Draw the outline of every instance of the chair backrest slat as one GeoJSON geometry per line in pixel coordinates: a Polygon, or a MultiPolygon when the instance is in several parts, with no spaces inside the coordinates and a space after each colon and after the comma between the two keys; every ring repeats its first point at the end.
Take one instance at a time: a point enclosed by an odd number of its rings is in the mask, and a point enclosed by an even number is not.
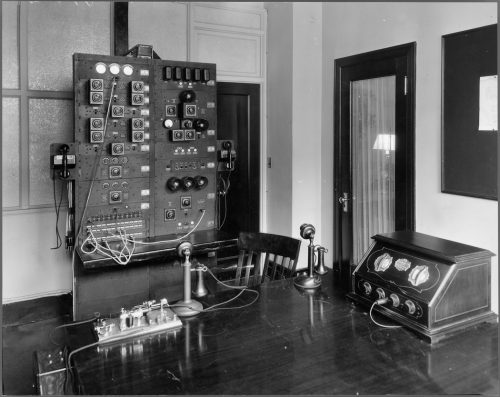
{"type": "Polygon", "coordinates": [[[267,279],[273,280],[279,278],[284,278],[293,277],[300,250],[301,240],[289,237],[272,234],[260,233],[241,232],[238,241],[238,246],[240,253],[238,260],[236,275],[236,281],[239,285],[242,280],[242,285],[257,284],[263,282],[267,279]],[[241,279],[243,267],[245,269],[244,276],[244,280],[241,279]],[[264,257],[264,263],[262,263],[262,257],[264,257]]]}
{"type": "Polygon", "coordinates": [[[245,285],[249,285],[249,280],[252,266],[252,260],[254,255],[254,251],[250,251],[248,254],[248,255],[245,267],[246,267],[245,272],[244,286],[245,285]]]}

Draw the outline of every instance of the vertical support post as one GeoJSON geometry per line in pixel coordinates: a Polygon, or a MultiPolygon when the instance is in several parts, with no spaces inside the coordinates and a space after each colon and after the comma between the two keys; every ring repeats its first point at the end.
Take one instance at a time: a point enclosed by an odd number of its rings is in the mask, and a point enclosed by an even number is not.
{"type": "Polygon", "coordinates": [[[113,4],[114,20],[114,24],[113,28],[114,32],[113,55],[118,56],[122,56],[126,54],[129,48],[128,37],[128,2],[116,2],[113,4]]]}

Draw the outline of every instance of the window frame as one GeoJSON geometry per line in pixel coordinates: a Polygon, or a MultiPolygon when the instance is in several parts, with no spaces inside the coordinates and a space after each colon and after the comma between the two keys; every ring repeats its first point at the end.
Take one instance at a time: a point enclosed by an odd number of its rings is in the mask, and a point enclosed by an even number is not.
{"type": "MultiPolygon", "coordinates": [[[[17,89],[9,88],[4,88],[2,82],[2,102],[5,97],[14,98],[18,98],[19,102],[19,192],[19,200],[17,206],[4,207],[2,201],[2,212],[7,213],[24,213],[28,210],[31,212],[46,211],[50,209],[54,210],[54,203],[30,205],[30,160],[29,155],[30,149],[29,110],[29,103],[31,99],[73,100],[74,96],[73,90],[69,91],[43,90],[29,89],[28,58],[28,37],[29,33],[28,18],[28,11],[29,3],[20,1],[17,4],[17,38],[18,44],[17,53],[19,66],[18,75],[19,85],[17,89]]],[[[114,23],[113,2],[109,1],[110,29],[109,45],[110,53],[113,51],[114,33],[113,27],[114,23]]],[[[67,208],[67,200],[64,200],[60,208],[67,208]]],[[[47,172],[49,172],[48,158],[47,160],[47,172]]]]}

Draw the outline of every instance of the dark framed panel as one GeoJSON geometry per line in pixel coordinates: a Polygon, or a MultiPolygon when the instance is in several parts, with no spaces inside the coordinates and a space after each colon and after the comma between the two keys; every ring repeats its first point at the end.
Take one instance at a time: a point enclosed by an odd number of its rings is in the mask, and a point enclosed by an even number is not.
{"type": "Polygon", "coordinates": [[[447,35],[442,37],[443,51],[442,82],[443,80],[442,107],[442,192],[495,200],[498,199],[497,184],[497,152],[498,130],[480,129],[480,79],[489,76],[497,76],[497,25],[495,24],[447,35]]]}

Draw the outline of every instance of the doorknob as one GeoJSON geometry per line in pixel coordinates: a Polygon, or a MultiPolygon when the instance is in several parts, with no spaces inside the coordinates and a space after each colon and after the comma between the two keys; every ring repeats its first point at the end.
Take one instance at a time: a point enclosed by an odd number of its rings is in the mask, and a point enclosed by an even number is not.
{"type": "Polygon", "coordinates": [[[339,197],[338,201],[342,206],[342,211],[344,212],[348,212],[348,201],[350,200],[349,195],[348,193],[344,192],[341,197],[339,197]]]}

